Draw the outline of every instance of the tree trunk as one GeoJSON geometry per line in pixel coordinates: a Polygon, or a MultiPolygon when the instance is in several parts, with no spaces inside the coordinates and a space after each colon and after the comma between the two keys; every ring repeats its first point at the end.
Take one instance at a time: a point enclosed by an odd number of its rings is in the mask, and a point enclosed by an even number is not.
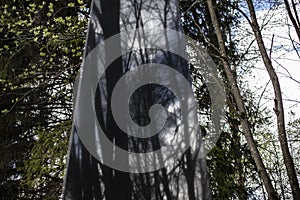
{"type": "Polygon", "coordinates": [[[229,86],[234,98],[237,105],[239,119],[240,119],[244,134],[252,156],[255,162],[259,175],[262,179],[265,187],[268,193],[269,199],[279,199],[278,195],[273,186],[270,178],[267,172],[264,164],[258,150],[253,137],[248,120],[247,119],[247,114],[243,100],[238,87],[237,82],[229,65],[226,50],[225,44],[219,24],[218,19],[216,15],[212,0],[207,0],[207,2],[211,18],[217,37],[220,51],[221,59],[223,63],[226,76],[227,77],[229,86]]]}
{"type": "Polygon", "coordinates": [[[294,27],[298,37],[300,43],[300,24],[296,8],[295,3],[296,2],[292,1],[292,6],[293,4],[294,11],[296,18],[293,16],[288,0],[284,0],[285,6],[289,17],[294,27]]]}
{"type": "Polygon", "coordinates": [[[270,59],[267,52],[263,41],[262,36],[257,20],[252,0],[247,0],[248,7],[250,12],[251,18],[252,23],[251,24],[263,61],[266,68],[270,77],[273,87],[275,97],[274,102],[274,110],[276,114],[277,120],[278,135],[281,148],[283,154],[284,162],[286,167],[289,180],[291,186],[294,199],[300,199],[300,193],[299,184],[296,173],[294,163],[289,150],[286,134],[285,123],[283,103],[282,99],[282,95],[279,81],[276,73],[273,67],[270,59]]]}
{"type": "MultiPolygon", "coordinates": [[[[120,31],[120,0],[101,0],[100,2],[102,10],[102,14],[100,19],[100,23],[103,29],[104,39],[108,39],[110,37],[115,36],[115,40],[111,42],[106,41],[105,50],[105,56],[106,60],[111,60],[110,57],[115,49],[119,49],[119,52],[114,52],[121,56],[121,39],[119,35],[120,31]],[[118,45],[118,48],[115,48],[115,45],[118,45]]],[[[118,126],[115,122],[112,114],[111,103],[111,99],[114,88],[116,84],[123,74],[122,58],[120,57],[115,59],[106,71],[105,74],[106,78],[107,94],[107,116],[106,121],[107,127],[107,131],[110,136],[117,146],[121,147],[125,150],[128,150],[128,140],[127,136],[118,126]]],[[[106,173],[103,173],[104,178],[105,189],[106,199],[130,199],[132,194],[132,186],[129,173],[120,171],[115,169],[108,168],[106,173]]],[[[120,155],[115,153],[116,160],[124,159],[125,163],[129,163],[128,157],[122,158],[121,159],[120,155]]],[[[103,169],[107,168],[106,166],[103,166],[103,169]]],[[[106,172],[104,169],[102,172],[106,172]]]]}

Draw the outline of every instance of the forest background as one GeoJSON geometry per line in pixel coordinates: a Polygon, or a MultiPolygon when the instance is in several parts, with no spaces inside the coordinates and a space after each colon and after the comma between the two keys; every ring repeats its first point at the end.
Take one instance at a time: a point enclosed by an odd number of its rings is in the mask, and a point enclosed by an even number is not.
{"type": "MultiPolygon", "coordinates": [[[[184,33],[198,42],[206,49],[217,65],[220,76],[224,82],[226,95],[226,122],[216,146],[212,150],[207,157],[213,195],[215,199],[300,199],[299,179],[300,175],[300,101],[299,97],[300,75],[300,23],[299,16],[300,2],[295,0],[265,0],[261,1],[251,0],[192,0],[180,2],[180,6],[184,33]]],[[[75,78],[81,65],[91,1],[73,0],[1,0],[0,5],[0,162],[0,199],[59,199],[61,195],[70,130],[72,123],[73,87],[75,78]]],[[[203,134],[207,132],[210,119],[212,113],[208,88],[200,70],[190,65],[193,78],[194,91],[199,105],[200,124],[203,134]]]]}

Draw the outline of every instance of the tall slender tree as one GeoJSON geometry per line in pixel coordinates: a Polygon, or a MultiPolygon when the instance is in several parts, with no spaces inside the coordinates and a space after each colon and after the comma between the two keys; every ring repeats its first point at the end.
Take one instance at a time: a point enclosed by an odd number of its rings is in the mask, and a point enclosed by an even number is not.
{"type": "Polygon", "coordinates": [[[220,28],[218,20],[212,0],[207,0],[208,7],[210,12],[211,19],[215,29],[219,45],[220,50],[220,54],[223,64],[225,73],[228,80],[229,87],[232,93],[236,103],[238,110],[238,115],[242,125],[244,134],[246,139],[252,156],[258,169],[258,172],[262,179],[267,190],[270,199],[280,199],[276,191],[273,186],[270,178],[259,152],[254,140],[248,119],[248,115],[237,83],[229,63],[225,45],[222,32],[220,28]]]}
{"type": "Polygon", "coordinates": [[[292,156],[291,156],[287,139],[285,124],[285,120],[283,104],[281,88],[279,80],[277,74],[272,66],[272,62],[267,52],[263,39],[262,35],[257,19],[254,6],[252,0],[247,0],[247,3],[250,14],[251,20],[250,24],[254,33],[264,64],[267,71],[270,77],[273,86],[274,96],[275,96],[274,101],[274,111],[276,115],[277,121],[278,136],[287,172],[292,190],[293,196],[296,199],[300,199],[300,190],[296,172],[295,167],[292,156]]]}

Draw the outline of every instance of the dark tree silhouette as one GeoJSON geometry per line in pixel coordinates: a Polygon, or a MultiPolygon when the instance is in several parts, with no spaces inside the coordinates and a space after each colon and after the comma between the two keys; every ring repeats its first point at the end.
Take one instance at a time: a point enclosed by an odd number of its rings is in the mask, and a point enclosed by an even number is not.
{"type": "MultiPolygon", "coordinates": [[[[100,79],[95,98],[95,107],[98,121],[104,129],[107,138],[117,146],[124,150],[138,153],[155,151],[167,143],[168,135],[175,137],[179,128],[179,121],[182,116],[178,107],[178,98],[170,89],[158,84],[147,84],[135,90],[130,99],[129,106],[132,120],[139,126],[147,126],[151,121],[148,114],[150,107],[155,104],[160,104],[167,109],[171,107],[175,110],[167,112],[167,119],[163,128],[158,134],[148,138],[138,138],[128,135],[119,128],[112,115],[111,100],[114,88],[119,79],[127,72],[134,70],[141,65],[152,63],[164,64],[174,69],[181,74],[191,83],[191,79],[187,61],[178,55],[166,50],[151,47],[152,42],[146,35],[147,28],[160,29],[166,28],[181,32],[180,18],[178,4],[175,0],[156,1],[144,0],[103,0],[92,2],[90,23],[88,32],[85,57],[101,42],[123,31],[124,35],[118,35],[114,41],[105,43],[104,55],[99,55],[106,63],[113,58],[112,54],[121,55],[122,49],[129,49],[131,45],[138,44],[144,47],[126,53],[112,62],[100,79]],[[125,33],[137,28],[142,30],[132,38],[125,33]]],[[[78,135],[75,124],[70,142],[68,166],[64,186],[64,199],[169,199],[210,199],[211,195],[205,160],[198,158],[198,153],[190,148],[176,163],[178,163],[170,169],[163,168],[154,172],[140,173],[129,173],[116,170],[97,161],[87,150],[78,135]]],[[[170,48],[184,48],[182,38],[175,36],[170,37],[166,34],[157,39],[170,48]]],[[[165,79],[173,79],[180,87],[182,83],[175,77],[170,77],[166,74],[159,74],[165,79]]],[[[103,159],[113,159],[108,157],[107,148],[102,148],[103,159]]],[[[121,156],[115,153],[114,158],[125,160],[129,166],[130,158],[117,158],[121,156]]],[[[77,99],[80,94],[81,85],[79,80],[77,99]]],[[[189,123],[188,119],[184,119],[183,125],[189,123]]],[[[183,131],[188,132],[188,126],[183,131]]],[[[104,145],[100,142],[100,149],[104,145]]],[[[131,79],[126,82],[130,84],[131,79]]],[[[112,153],[115,149],[110,149],[112,153]]]]}

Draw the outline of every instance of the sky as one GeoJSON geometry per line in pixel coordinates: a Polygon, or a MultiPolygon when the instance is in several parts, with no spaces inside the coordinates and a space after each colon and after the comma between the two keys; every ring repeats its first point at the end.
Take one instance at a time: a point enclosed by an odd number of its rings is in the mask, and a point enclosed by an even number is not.
{"type": "MultiPolygon", "coordinates": [[[[271,52],[272,63],[280,81],[284,103],[286,123],[293,119],[300,118],[300,58],[295,51],[290,38],[291,38],[299,43],[293,43],[299,51],[300,47],[300,44],[295,31],[287,15],[284,4],[276,9],[270,10],[268,5],[264,9],[261,6],[257,11],[258,20],[261,27],[263,27],[262,32],[265,45],[270,55],[271,52]],[[294,115],[290,115],[291,111],[294,115]]],[[[249,56],[250,60],[246,65],[253,65],[254,67],[250,76],[246,78],[252,91],[256,91],[257,94],[263,94],[263,97],[261,101],[261,105],[265,105],[272,111],[274,107],[274,95],[272,85],[268,74],[260,57],[255,59],[255,54],[249,56]]],[[[242,19],[240,28],[239,28],[237,37],[242,40],[238,44],[243,52],[255,37],[247,32],[252,30],[251,29],[248,23],[242,19]]],[[[258,49],[255,41],[251,48],[252,53],[258,49]]]]}
{"type": "MultiPolygon", "coordinates": [[[[271,53],[272,64],[278,76],[281,85],[285,114],[285,121],[286,125],[296,119],[300,119],[300,57],[295,51],[290,38],[297,42],[294,44],[300,55],[300,42],[296,34],[295,30],[290,21],[284,5],[277,7],[276,9],[270,10],[270,6],[263,4],[256,11],[259,24],[262,29],[263,40],[269,54],[271,53]]],[[[271,149],[272,147],[270,142],[275,138],[277,138],[277,131],[276,116],[273,110],[274,106],[274,97],[273,88],[268,74],[263,63],[260,54],[256,52],[258,50],[256,42],[255,40],[250,49],[250,53],[248,56],[249,61],[243,63],[239,67],[244,69],[248,67],[251,68],[250,72],[247,76],[243,77],[248,84],[247,86],[256,94],[256,100],[259,101],[261,94],[262,96],[260,106],[266,106],[270,112],[272,124],[262,131],[271,131],[275,134],[273,138],[264,138],[264,135],[256,134],[255,137],[260,137],[260,141],[264,141],[271,149]]],[[[251,42],[255,39],[252,33],[251,27],[245,19],[241,19],[241,23],[237,31],[236,37],[239,39],[238,45],[240,53],[245,51],[251,42]]],[[[288,138],[290,151],[295,160],[299,155],[299,148],[300,142],[294,142],[288,132],[288,138]]],[[[270,152],[260,149],[260,151],[264,151],[263,156],[267,156],[267,159],[279,159],[272,154],[277,150],[270,151],[270,152]]],[[[272,178],[280,180],[275,174],[272,178]]],[[[295,163],[299,171],[300,165],[295,163]]],[[[260,191],[256,191],[256,195],[260,195],[260,191]]],[[[300,14],[300,3],[298,7],[300,14]]],[[[281,172],[286,176],[284,170],[281,172]]],[[[277,148],[279,148],[279,143],[277,143],[277,148]]],[[[264,163],[268,166],[268,161],[264,163]]],[[[288,182],[283,183],[286,184],[288,188],[288,182]]]]}

